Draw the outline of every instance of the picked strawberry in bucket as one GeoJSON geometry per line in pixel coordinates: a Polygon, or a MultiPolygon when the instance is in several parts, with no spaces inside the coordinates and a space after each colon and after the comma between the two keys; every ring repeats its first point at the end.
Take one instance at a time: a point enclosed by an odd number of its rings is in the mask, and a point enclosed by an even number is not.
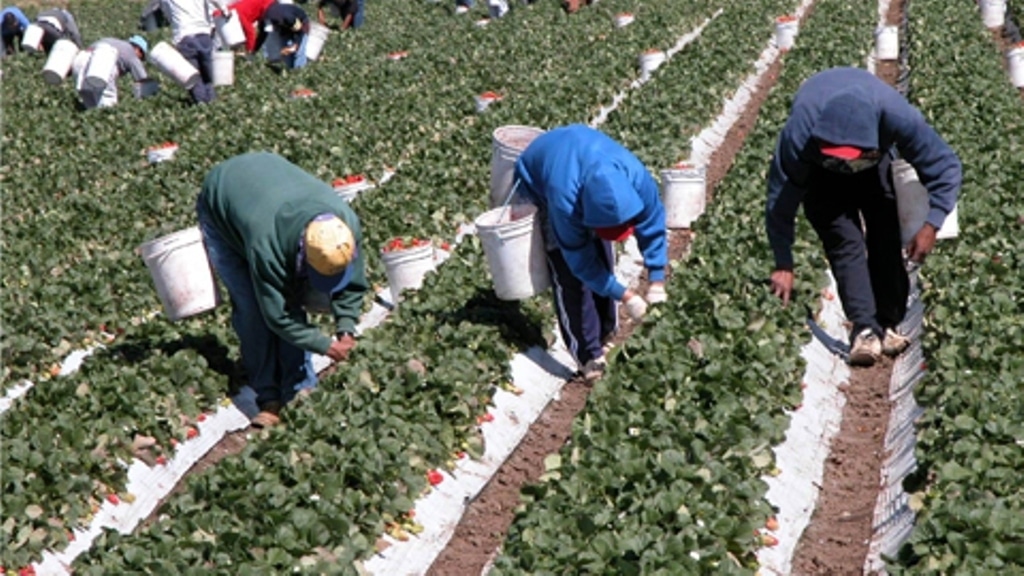
{"type": "Polygon", "coordinates": [[[171,141],[167,141],[157,145],[150,147],[146,149],[147,160],[152,164],[161,162],[172,159],[179,148],[178,144],[171,141]]]}
{"type": "Polygon", "coordinates": [[[395,51],[397,52],[392,52],[387,55],[387,59],[394,61],[402,60],[408,56],[408,51],[395,51]]]}
{"type": "Polygon", "coordinates": [[[301,88],[293,90],[290,94],[290,99],[308,99],[317,96],[316,92],[310,89],[306,88],[301,88]]]}
{"type": "Polygon", "coordinates": [[[353,174],[335,178],[332,182],[332,186],[336,193],[346,201],[350,201],[356,197],[359,192],[369,187],[365,175],[361,174],[353,174]]]}
{"type": "Polygon", "coordinates": [[[395,237],[388,241],[381,249],[381,258],[383,262],[393,303],[398,303],[404,290],[416,290],[422,286],[425,275],[435,269],[434,248],[432,241],[428,239],[405,237],[395,237]]]}

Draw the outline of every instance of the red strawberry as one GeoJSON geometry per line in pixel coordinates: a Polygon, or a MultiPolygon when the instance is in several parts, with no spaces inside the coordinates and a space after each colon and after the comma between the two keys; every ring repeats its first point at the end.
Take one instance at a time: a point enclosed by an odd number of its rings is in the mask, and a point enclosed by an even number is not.
{"type": "Polygon", "coordinates": [[[167,464],[167,460],[166,456],[162,455],[161,455],[156,458],[156,463],[159,465],[163,466],[167,464]]]}
{"type": "Polygon", "coordinates": [[[186,436],[188,439],[192,439],[198,436],[199,434],[198,430],[193,427],[189,427],[186,432],[186,436]]]}
{"type": "Polygon", "coordinates": [[[436,486],[442,482],[444,478],[440,472],[436,470],[430,470],[427,474],[428,481],[432,486],[436,486]]]}
{"type": "Polygon", "coordinates": [[[36,572],[32,565],[22,568],[18,571],[19,576],[35,576],[36,572]]]}
{"type": "Polygon", "coordinates": [[[203,413],[202,413],[198,415],[197,420],[199,422],[204,422],[206,419],[206,415],[203,413]]]}
{"type": "Polygon", "coordinates": [[[117,494],[112,493],[107,496],[107,500],[111,503],[115,505],[117,505],[120,503],[120,499],[117,494]]]}

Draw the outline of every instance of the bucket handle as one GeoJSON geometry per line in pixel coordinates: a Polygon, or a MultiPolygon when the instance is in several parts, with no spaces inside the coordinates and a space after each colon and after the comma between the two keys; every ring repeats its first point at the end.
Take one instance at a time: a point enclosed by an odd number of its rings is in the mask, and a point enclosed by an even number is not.
{"type": "Polygon", "coordinates": [[[497,221],[498,223],[502,222],[509,207],[512,199],[517,191],[519,186],[521,182],[521,179],[516,179],[506,199],[502,205],[502,210],[499,216],[497,221]]]}

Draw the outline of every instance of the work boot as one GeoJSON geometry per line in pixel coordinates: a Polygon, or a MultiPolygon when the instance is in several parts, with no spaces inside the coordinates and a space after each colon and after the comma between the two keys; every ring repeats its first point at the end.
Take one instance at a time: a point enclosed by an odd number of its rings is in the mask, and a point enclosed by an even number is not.
{"type": "Polygon", "coordinates": [[[891,328],[886,328],[882,344],[882,351],[886,356],[893,357],[898,356],[906,350],[910,343],[910,338],[900,334],[891,328]]]}
{"type": "Polygon", "coordinates": [[[585,364],[581,371],[584,380],[590,385],[600,379],[603,375],[607,365],[606,360],[603,356],[592,359],[585,364]]]}
{"type": "Polygon", "coordinates": [[[261,429],[268,428],[278,425],[280,422],[279,414],[282,406],[280,402],[275,401],[271,401],[260,404],[259,408],[260,412],[250,420],[251,425],[255,428],[261,429]]]}
{"type": "Polygon", "coordinates": [[[851,346],[848,361],[849,365],[854,366],[869,367],[873,365],[880,359],[882,352],[882,345],[877,336],[871,328],[866,328],[856,335],[851,346]]]}

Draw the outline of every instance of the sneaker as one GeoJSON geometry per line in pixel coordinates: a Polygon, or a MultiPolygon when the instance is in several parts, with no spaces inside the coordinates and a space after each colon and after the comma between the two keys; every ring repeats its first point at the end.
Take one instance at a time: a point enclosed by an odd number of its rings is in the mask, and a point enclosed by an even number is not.
{"type": "Polygon", "coordinates": [[[260,405],[260,412],[249,421],[253,427],[260,429],[269,428],[277,425],[281,422],[279,415],[281,408],[280,402],[268,402],[260,405]]]}
{"type": "Polygon", "coordinates": [[[581,371],[584,379],[588,383],[593,383],[600,379],[603,375],[607,365],[606,360],[603,356],[601,357],[592,359],[585,364],[581,371]]]}
{"type": "Polygon", "coordinates": [[[857,366],[870,367],[880,358],[882,351],[882,346],[877,335],[869,328],[864,328],[854,339],[850,351],[847,363],[852,366],[857,366]]]}
{"type": "Polygon", "coordinates": [[[893,357],[898,356],[907,349],[910,343],[910,338],[900,334],[891,328],[886,328],[882,344],[882,351],[886,356],[893,357]]]}

